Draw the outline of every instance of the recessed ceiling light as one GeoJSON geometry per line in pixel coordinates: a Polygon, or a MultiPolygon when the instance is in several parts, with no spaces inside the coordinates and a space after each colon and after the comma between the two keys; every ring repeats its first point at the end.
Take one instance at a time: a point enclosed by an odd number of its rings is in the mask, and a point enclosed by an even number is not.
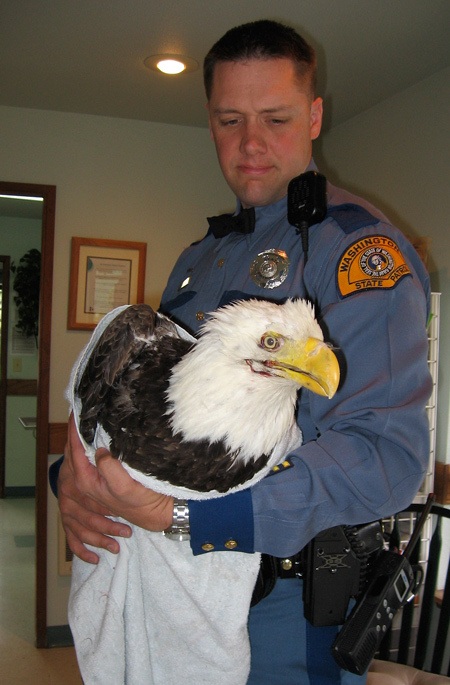
{"type": "Polygon", "coordinates": [[[145,59],[144,63],[147,68],[161,72],[165,74],[173,75],[196,70],[199,65],[194,59],[180,55],[168,54],[160,54],[158,55],[153,55],[145,59]]]}
{"type": "Polygon", "coordinates": [[[170,59],[161,59],[157,64],[157,68],[161,71],[166,74],[176,74],[180,73],[186,69],[186,67],[184,63],[178,60],[170,59]]]}

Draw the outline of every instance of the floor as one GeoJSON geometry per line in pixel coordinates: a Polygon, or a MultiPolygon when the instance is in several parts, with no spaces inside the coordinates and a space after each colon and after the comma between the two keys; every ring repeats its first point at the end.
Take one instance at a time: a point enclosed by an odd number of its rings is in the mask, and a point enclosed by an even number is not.
{"type": "Polygon", "coordinates": [[[35,604],[34,577],[34,558],[35,550],[34,527],[34,498],[7,498],[0,500],[0,678],[2,685],[27,685],[32,682],[38,685],[82,685],[73,648],[36,649],[34,645],[34,608],[35,604]]]}

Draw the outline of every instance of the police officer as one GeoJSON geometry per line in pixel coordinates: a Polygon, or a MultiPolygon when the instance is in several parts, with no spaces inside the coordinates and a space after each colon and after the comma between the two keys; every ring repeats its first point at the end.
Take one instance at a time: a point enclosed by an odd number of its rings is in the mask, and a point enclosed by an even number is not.
{"type": "MultiPolygon", "coordinates": [[[[256,297],[282,302],[287,297],[309,297],[327,337],[340,352],[343,372],[342,386],[331,401],[306,392],[301,393],[299,416],[305,444],[289,456],[288,467],[247,490],[215,500],[179,502],[151,491],[131,480],[118,462],[102,449],[96,469],[88,463],[72,425],[58,483],[59,501],[67,539],[74,553],[91,564],[99,560],[87,544],[117,553],[120,545],[111,536],[130,536],[129,527],[104,517],[112,513],[149,530],[160,531],[181,525],[190,532],[193,554],[212,554],[229,549],[232,539],[243,553],[257,551],[285,559],[298,552],[320,531],[339,524],[355,525],[389,515],[409,505],[423,480],[428,458],[428,426],[425,407],[431,386],[427,363],[427,321],[429,306],[429,282],[424,268],[411,243],[374,208],[360,198],[327,184],[327,217],[311,227],[303,242],[287,218],[286,194],[289,180],[314,168],[311,142],[319,136],[322,120],[322,99],[315,94],[316,61],[314,51],[293,29],[270,21],[258,21],[229,30],[212,48],[205,59],[204,72],[211,134],[225,179],[237,197],[237,211],[251,209],[242,228],[228,219],[211,220],[208,235],[181,254],[162,297],[161,309],[195,334],[206,313],[232,300],[256,297]]],[[[313,685],[363,683],[366,679],[339,670],[329,652],[337,628],[314,628],[303,617],[301,580],[281,569],[274,590],[250,611],[249,626],[252,654],[250,685],[313,685]]]]}

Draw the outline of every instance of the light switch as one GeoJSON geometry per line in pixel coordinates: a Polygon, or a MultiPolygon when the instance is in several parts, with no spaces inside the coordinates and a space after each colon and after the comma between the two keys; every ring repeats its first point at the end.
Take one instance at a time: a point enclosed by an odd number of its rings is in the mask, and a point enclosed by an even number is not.
{"type": "Polygon", "coordinates": [[[20,357],[13,357],[12,362],[12,368],[14,372],[18,372],[18,373],[22,372],[22,358],[20,357]]]}

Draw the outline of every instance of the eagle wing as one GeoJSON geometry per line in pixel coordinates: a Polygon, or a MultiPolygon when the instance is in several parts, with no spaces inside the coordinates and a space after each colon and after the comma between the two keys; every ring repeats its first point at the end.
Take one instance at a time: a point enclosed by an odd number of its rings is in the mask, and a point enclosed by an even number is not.
{"type": "Polygon", "coordinates": [[[112,320],[102,334],[90,356],[77,388],[77,393],[82,402],[82,411],[80,415],[80,431],[83,437],[89,444],[93,443],[96,428],[103,411],[103,407],[108,394],[118,383],[125,370],[132,366],[146,347],[157,351],[161,347],[160,342],[164,337],[179,339],[176,328],[172,322],[165,317],[158,316],[150,306],[143,304],[129,306],[112,320]]]}

